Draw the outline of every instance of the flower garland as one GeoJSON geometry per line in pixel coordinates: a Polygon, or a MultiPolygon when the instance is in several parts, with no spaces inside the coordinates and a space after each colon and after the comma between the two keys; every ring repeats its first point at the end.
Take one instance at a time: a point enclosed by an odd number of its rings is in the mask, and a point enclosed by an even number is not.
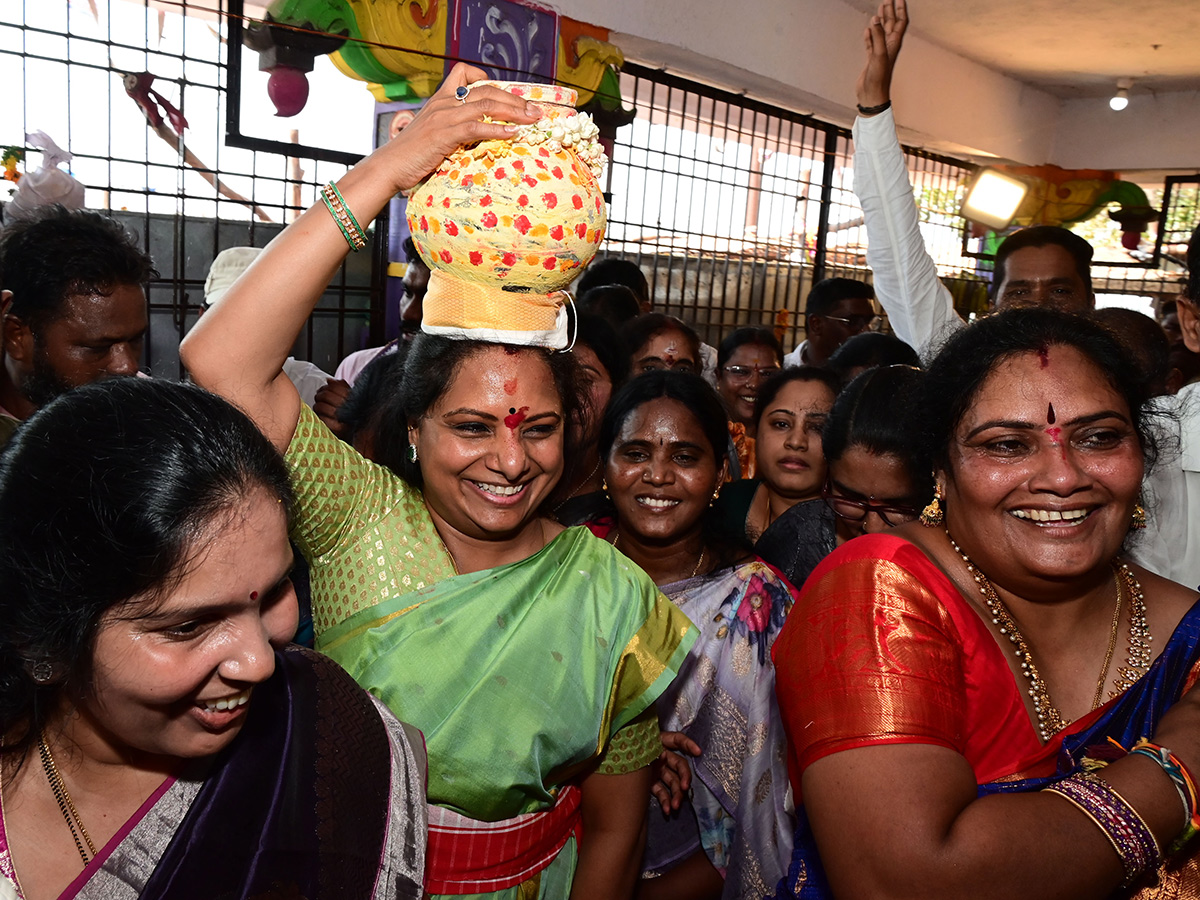
{"type": "Polygon", "coordinates": [[[520,126],[513,138],[535,146],[545,145],[553,153],[565,148],[574,151],[575,155],[588,166],[595,177],[599,178],[607,161],[602,147],[598,140],[599,130],[588,113],[577,113],[576,115],[553,119],[545,117],[530,125],[520,126]]]}

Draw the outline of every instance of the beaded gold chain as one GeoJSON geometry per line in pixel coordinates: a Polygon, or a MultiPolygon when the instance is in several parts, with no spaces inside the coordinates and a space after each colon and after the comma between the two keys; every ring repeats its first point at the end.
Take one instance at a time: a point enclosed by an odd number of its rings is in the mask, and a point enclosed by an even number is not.
{"type": "MultiPolygon", "coordinates": [[[[1048,688],[1033,660],[1031,651],[1007,607],[999,597],[990,581],[947,533],[951,546],[962,559],[978,587],[995,625],[1014,647],[1015,655],[1021,659],[1021,672],[1030,682],[1028,694],[1031,698],[1041,739],[1045,744],[1068,724],[1051,700],[1048,688]]],[[[1148,669],[1152,656],[1144,596],[1140,584],[1126,564],[1113,561],[1117,583],[1119,612],[1123,590],[1130,598],[1130,625],[1129,648],[1126,665],[1120,666],[1110,697],[1114,697],[1126,690],[1148,669]]],[[[1100,684],[1101,691],[1111,660],[1111,655],[1105,661],[1100,684]]],[[[1114,623],[1118,623],[1118,617],[1114,615],[1114,623]]],[[[1116,642],[1110,639],[1110,648],[1116,642]]]]}
{"type": "Polygon", "coordinates": [[[1109,697],[1114,697],[1127,690],[1146,672],[1152,661],[1151,635],[1146,617],[1146,604],[1140,583],[1126,564],[1122,563],[1117,568],[1118,574],[1124,581],[1131,597],[1129,650],[1126,665],[1117,667],[1118,676],[1114,681],[1114,688],[1109,697]]]}
{"type": "Polygon", "coordinates": [[[63,816],[69,828],[85,868],[97,852],[95,846],[82,821],[59,773],[52,754],[43,736],[39,740],[39,747],[42,764],[48,781],[63,816]],[[86,841],[87,851],[83,848],[86,841]]]}

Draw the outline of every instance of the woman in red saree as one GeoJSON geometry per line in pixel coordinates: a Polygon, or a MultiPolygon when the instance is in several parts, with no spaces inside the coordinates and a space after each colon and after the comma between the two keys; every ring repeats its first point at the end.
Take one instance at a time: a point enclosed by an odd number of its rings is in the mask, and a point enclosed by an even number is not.
{"type": "Polygon", "coordinates": [[[778,695],[789,739],[789,772],[801,814],[792,866],[780,896],[1103,897],[1113,894],[1179,897],[1200,893],[1192,847],[1172,848],[1195,833],[1196,798],[1190,772],[1200,770],[1200,698],[1189,692],[1200,643],[1196,593],[1127,563],[1121,549],[1138,520],[1138,496],[1146,460],[1154,460],[1154,440],[1142,417],[1143,382],[1110,333],[1083,318],[1042,309],[1024,309],[985,318],[951,338],[930,368],[923,394],[926,436],[940,491],[920,522],[847,542],[813,572],[774,649],[778,695]],[[1151,745],[1128,753],[1143,738],[1151,745]]]}

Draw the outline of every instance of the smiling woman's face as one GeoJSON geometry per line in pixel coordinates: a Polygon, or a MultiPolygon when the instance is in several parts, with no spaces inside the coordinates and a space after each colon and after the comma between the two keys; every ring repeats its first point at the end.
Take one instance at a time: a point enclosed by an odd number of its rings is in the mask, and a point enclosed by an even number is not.
{"type": "Polygon", "coordinates": [[[733,421],[742,423],[752,428],[755,424],[754,415],[758,388],[780,370],[780,361],[769,346],[758,344],[744,344],[734,349],[718,376],[717,387],[733,421]]]}
{"type": "Polygon", "coordinates": [[[536,512],[561,475],[563,467],[563,407],[548,362],[540,352],[489,345],[464,360],[448,386],[409,435],[418,452],[425,501],[440,529],[445,525],[454,532],[477,540],[507,540],[535,520],[536,512]]]}
{"type": "Polygon", "coordinates": [[[1143,477],[1144,459],[1125,399],[1109,385],[1104,373],[1074,347],[1055,345],[1036,353],[1027,353],[1004,359],[991,371],[957,428],[949,454],[949,471],[945,473],[947,530],[991,580],[1020,592],[1021,582],[1057,580],[1104,572],[1125,538],[1143,477]]]}
{"type": "Polygon", "coordinates": [[[102,618],[95,641],[91,690],[81,706],[71,735],[94,751],[102,744],[118,755],[133,750],[163,757],[190,758],[212,755],[227,746],[239,732],[254,703],[252,690],[274,671],[273,647],[281,647],[294,637],[298,614],[296,596],[288,576],[293,560],[283,508],[276,497],[259,488],[238,507],[218,516],[202,534],[191,566],[167,596],[155,601],[135,600],[102,618]]]}
{"type": "Polygon", "coordinates": [[[683,403],[670,398],[657,398],[640,405],[625,420],[606,461],[605,475],[611,497],[616,509],[619,529],[650,543],[666,543],[680,539],[700,528],[702,518],[715,490],[724,478],[724,461],[718,461],[699,421],[683,403]]]}

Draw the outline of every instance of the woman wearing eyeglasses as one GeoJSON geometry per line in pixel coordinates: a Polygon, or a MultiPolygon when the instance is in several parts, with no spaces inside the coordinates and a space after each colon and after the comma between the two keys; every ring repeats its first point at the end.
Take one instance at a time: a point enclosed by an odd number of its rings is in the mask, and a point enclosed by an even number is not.
{"type": "Polygon", "coordinates": [[[766,327],[744,327],[735,330],[723,339],[718,349],[717,368],[717,389],[726,408],[730,422],[730,435],[735,447],[739,471],[731,473],[733,480],[755,477],[755,459],[754,442],[757,431],[756,404],[759,388],[768,380],[780,371],[783,365],[783,352],[773,332],[766,327]]]}
{"type": "Polygon", "coordinates": [[[793,818],[788,810],[784,744],[775,697],[770,649],[793,602],[794,590],[781,574],[717,531],[711,503],[726,475],[726,417],[718,396],[701,377],[657,370],[634,378],[613,396],[601,428],[599,444],[615,518],[593,522],[590,528],[644,569],[664,593],[696,623],[701,635],[657,707],[663,729],[684,733],[703,749],[694,762],[693,797],[667,819],[655,807],[649,818],[649,839],[638,900],[672,897],[762,897],[782,875],[790,855],[793,818]]]}
{"type": "MultiPolygon", "coordinates": [[[[923,373],[909,366],[886,366],[865,371],[838,394],[828,415],[819,415],[820,431],[801,439],[784,430],[787,394],[779,386],[796,382],[804,373],[824,371],[805,366],[789,369],[764,387],[759,406],[761,412],[757,447],[762,479],[746,509],[746,488],[736,484],[726,488],[720,503],[727,529],[732,521],[731,510],[740,502],[745,510],[745,529],[759,557],[778,568],[795,586],[802,586],[816,566],[844,541],[913,521],[933,494],[928,465],[912,453],[916,440],[910,402],[923,373]],[[820,466],[784,479],[785,463],[796,455],[801,443],[825,454],[820,466]],[[786,502],[788,488],[809,487],[811,500],[799,496],[777,513],[773,504],[786,502]],[[755,505],[759,493],[767,496],[767,518],[762,518],[762,504],[755,505]]],[[[810,392],[819,385],[807,385],[810,392]]]]}
{"type": "Polygon", "coordinates": [[[890,366],[871,369],[858,376],[842,391],[834,405],[822,436],[828,475],[821,495],[836,517],[837,544],[863,534],[875,533],[915,520],[934,494],[929,465],[913,449],[917,443],[912,402],[924,376],[920,370],[906,366],[890,366]]]}

